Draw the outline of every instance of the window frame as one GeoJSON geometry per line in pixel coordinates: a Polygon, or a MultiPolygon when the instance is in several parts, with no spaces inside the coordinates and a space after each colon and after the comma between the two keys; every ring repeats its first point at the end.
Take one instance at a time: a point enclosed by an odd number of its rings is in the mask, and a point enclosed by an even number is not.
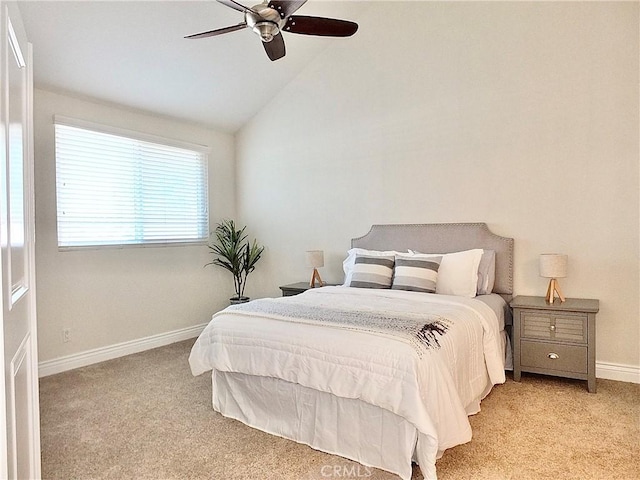
{"type": "Polygon", "coordinates": [[[209,156],[212,150],[208,146],[127,129],[74,118],[56,114],[53,117],[54,154],[55,210],[56,242],[58,251],[97,250],[170,247],[197,246],[207,245],[209,240],[210,220],[209,171],[209,156]],[[79,245],[60,245],[59,238],[58,209],[58,161],[57,156],[56,125],[60,125],[82,129],[101,134],[114,135],[132,140],[193,151],[203,156],[204,180],[206,199],[206,237],[198,240],[183,240],[147,242],[79,245]]]}

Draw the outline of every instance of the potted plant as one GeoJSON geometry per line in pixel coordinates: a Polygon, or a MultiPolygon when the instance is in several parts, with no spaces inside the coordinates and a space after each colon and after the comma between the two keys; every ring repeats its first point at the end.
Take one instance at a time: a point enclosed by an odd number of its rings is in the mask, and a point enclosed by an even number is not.
{"type": "Polygon", "coordinates": [[[264,250],[264,246],[259,246],[255,239],[250,244],[245,233],[246,226],[238,230],[233,220],[226,219],[218,223],[215,232],[215,237],[209,248],[215,256],[212,262],[205,265],[219,265],[232,273],[234,280],[234,287],[236,295],[230,299],[231,304],[246,303],[250,299],[244,296],[244,292],[248,275],[253,271],[264,250]]]}

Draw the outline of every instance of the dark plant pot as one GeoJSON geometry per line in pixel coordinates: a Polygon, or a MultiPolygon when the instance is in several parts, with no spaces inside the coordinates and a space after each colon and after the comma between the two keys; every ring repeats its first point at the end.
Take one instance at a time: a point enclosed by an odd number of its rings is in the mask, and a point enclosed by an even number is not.
{"type": "Polygon", "coordinates": [[[230,299],[230,303],[231,305],[235,305],[249,302],[251,298],[247,297],[233,297],[231,298],[230,299]]]}

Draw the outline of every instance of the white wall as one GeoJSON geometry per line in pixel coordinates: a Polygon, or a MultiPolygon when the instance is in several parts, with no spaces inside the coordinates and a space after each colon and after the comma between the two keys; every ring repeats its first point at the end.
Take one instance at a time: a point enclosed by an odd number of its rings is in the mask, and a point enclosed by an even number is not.
{"type": "Polygon", "coordinates": [[[209,157],[210,213],[212,225],[222,217],[233,217],[235,213],[234,160],[234,140],[232,135],[218,133],[204,128],[42,90],[35,90],[35,146],[37,299],[40,361],[44,361],[72,354],[206,323],[214,312],[226,306],[233,291],[231,277],[223,269],[202,267],[211,260],[207,247],[199,246],[102,249],[60,252],[57,247],[56,228],[55,154],[53,115],[58,114],[102,124],[208,146],[212,149],[209,157]],[[71,329],[71,340],[63,344],[62,331],[65,327],[71,329]]]}
{"type": "Polygon", "coordinates": [[[337,40],[248,124],[237,136],[238,213],[268,248],[248,286],[251,295],[278,295],[278,284],[306,279],[311,273],[304,267],[304,250],[325,249],[325,267],[320,273],[330,281],[342,280],[341,263],[351,238],[365,234],[371,224],[485,221],[495,233],[515,237],[515,293],[545,295],[546,281],[537,275],[538,254],[558,251],[569,255],[569,277],[560,282],[566,296],[601,299],[597,328],[597,360],[640,367],[639,244],[638,3],[582,2],[441,2],[374,2],[359,21],[360,30],[353,38],[337,40]]]}

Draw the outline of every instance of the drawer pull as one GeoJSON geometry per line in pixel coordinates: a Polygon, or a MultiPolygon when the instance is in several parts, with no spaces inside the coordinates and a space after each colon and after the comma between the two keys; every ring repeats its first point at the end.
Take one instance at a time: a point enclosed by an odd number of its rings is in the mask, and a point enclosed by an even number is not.
{"type": "Polygon", "coordinates": [[[556,326],[555,325],[551,325],[550,328],[551,331],[555,331],[556,330],[556,326]]]}
{"type": "Polygon", "coordinates": [[[555,353],[550,353],[547,355],[549,359],[556,360],[554,359],[559,359],[559,355],[555,353]]]}

